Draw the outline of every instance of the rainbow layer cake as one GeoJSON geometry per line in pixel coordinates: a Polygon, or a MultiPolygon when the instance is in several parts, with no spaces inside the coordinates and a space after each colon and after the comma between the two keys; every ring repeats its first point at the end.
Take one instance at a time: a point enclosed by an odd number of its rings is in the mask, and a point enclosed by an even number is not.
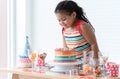
{"type": "Polygon", "coordinates": [[[54,62],[75,62],[76,61],[75,50],[66,48],[59,48],[55,49],[55,57],[54,62]]]}

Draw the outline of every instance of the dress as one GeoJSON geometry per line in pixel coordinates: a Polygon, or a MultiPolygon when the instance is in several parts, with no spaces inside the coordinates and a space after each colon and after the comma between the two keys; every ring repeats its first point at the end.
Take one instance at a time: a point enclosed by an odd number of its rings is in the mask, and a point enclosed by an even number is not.
{"type": "MultiPolygon", "coordinates": [[[[91,46],[85,39],[83,35],[82,35],[80,30],[79,29],[71,32],[69,32],[63,31],[63,33],[66,43],[69,48],[75,49],[77,53],[76,54],[76,58],[79,59],[83,58],[83,51],[87,51],[85,52],[87,53],[91,51],[91,47],[89,46],[91,46]]],[[[75,24],[77,24],[77,29],[79,27],[80,29],[80,25],[84,23],[84,21],[79,21],[75,24]]]]}

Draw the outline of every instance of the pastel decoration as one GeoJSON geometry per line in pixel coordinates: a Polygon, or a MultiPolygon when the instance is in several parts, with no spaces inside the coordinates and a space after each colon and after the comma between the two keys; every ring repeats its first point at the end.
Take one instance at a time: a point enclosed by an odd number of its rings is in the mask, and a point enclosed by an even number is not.
{"type": "Polygon", "coordinates": [[[119,65],[117,64],[110,64],[110,68],[109,69],[111,78],[112,77],[118,77],[119,73],[119,65]]]}
{"type": "Polygon", "coordinates": [[[28,58],[22,58],[18,61],[20,62],[24,62],[29,63],[32,61],[28,58]]]}
{"type": "Polygon", "coordinates": [[[29,38],[30,37],[26,36],[26,40],[24,50],[24,54],[23,52],[24,56],[28,56],[31,52],[31,50],[29,42],[29,38]]]}
{"type": "Polygon", "coordinates": [[[17,67],[24,68],[28,68],[32,67],[32,63],[31,60],[30,60],[28,55],[31,53],[31,50],[29,42],[29,37],[27,35],[26,38],[24,39],[26,39],[24,48],[23,52],[20,52],[20,54],[18,56],[19,59],[17,63],[17,67]]]}

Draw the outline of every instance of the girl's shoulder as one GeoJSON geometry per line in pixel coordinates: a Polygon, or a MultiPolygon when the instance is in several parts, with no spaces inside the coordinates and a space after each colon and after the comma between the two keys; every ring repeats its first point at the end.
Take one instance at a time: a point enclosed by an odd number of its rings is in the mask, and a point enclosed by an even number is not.
{"type": "Polygon", "coordinates": [[[77,21],[77,27],[78,31],[82,34],[82,33],[85,29],[86,31],[88,27],[89,28],[90,25],[86,22],[82,20],[78,20],[80,21],[77,21]]]}
{"type": "Polygon", "coordinates": [[[82,20],[79,20],[75,23],[78,25],[84,24],[86,22],[82,20]]]}
{"type": "Polygon", "coordinates": [[[85,23],[86,22],[82,20],[78,20],[76,23],[78,31],[82,34],[82,27],[85,23]]]}
{"type": "MultiPolygon", "coordinates": [[[[82,20],[78,20],[76,23],[76,27],[78,31],[82,34],[82,29],[85,25],[86,26],[87,23],[86,22],[82,20]]],[[[64,30],[66,29],[62,28],[62,33],[66,31],[64,30]]]]}

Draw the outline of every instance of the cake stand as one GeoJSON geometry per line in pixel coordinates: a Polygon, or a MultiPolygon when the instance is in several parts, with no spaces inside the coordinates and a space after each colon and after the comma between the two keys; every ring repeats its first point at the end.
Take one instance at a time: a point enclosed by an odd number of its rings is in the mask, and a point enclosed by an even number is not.
{"type": "Polygon", "coordinates": [[[82,63],[77,61],[75,62],[62,62],[64,63],[59,62],[61,63],[55,62],[49,63],[54,66],[50,71],[58,73],[64,73],[72,69],[76,69],[75,65],[82,63]]]}

